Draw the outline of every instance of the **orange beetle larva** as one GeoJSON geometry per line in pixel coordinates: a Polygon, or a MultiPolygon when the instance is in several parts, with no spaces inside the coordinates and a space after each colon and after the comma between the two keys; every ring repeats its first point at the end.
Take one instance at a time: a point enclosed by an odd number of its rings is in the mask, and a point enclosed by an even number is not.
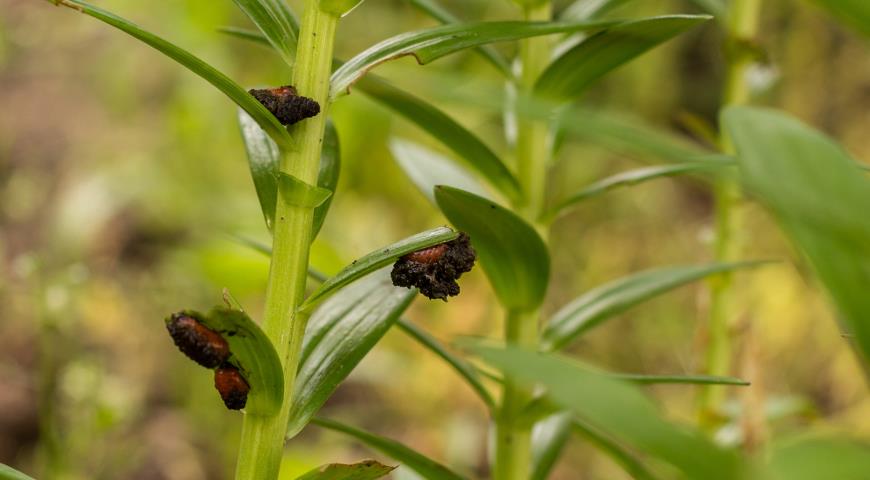
{"type": "Polygon", "coordinates": [[[250,387],[238,369],[229,364],[225,364],[215,370],[214,380],[214,384],[224,403],[227,408],[233,410],[240,410],[245,407],[250,387]]]}
{"type": "Polygon", "coordinates": [[[204,326],[200,321],[195,318],[195,314],[184,312],[172,314],[166,321],[166,327],[175,344],[181,352],[202,366],[208,368],[214,368],[226,361],[230,354],[230,349],[226,340],[218,333],[204,326]]]}

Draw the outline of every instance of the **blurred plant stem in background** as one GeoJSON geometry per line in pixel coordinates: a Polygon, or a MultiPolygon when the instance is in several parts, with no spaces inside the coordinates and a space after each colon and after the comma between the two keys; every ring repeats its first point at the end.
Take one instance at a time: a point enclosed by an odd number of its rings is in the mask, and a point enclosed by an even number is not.
{"type": "MultiPolygon", "coordinates": [[[[284,399],[279,414],[269,417],[245,415],[236,474],[238,480],[247,479],[256,480],[277,478],[283,449],[303,335],[308,321],[308,314],[297,314],[296,310],[304,297],[313,220],[313,207],[300,205],[280,192],[277,196],[272,253],[263,324],[263,329],[274,345],[282,361],[284,372],[284,399]]],[[[293,84],[301,95],[314,99],[322,107],[319,115],[302,122],[292,129],[298,148],[284,154],[281,171],[311,185],[316,185],[324,132],[328,113],[329,84],[332,62],[335,32],[339,17],[321,10],[319,0],[307,0],[299,35],[296,66],[293,77],[293,84]]]]}
{"type": "MultiPolygon", "coordinates": [[[[725,57],[727,61],[727,70],[721,107],[746,104],[750,101],[751,87],[747,79],[749,72],[756,60],[755,37],[758,29],[762,0],[731,0],[725,20],[725,57]]],[[[735,291],[732,273],[724,273],[711,281],[707,350],[706,355],[706,373],[710,375],[731,375],[735,320],[739,313],[735,308],[735,291]]],[[[714,254],[716,262],[732,262],[741,259],[744,241],[743,198],[738,181],[734,177],[723,176],[714,184],[715,218],[714,254]]],[[[700,403],[700,422],[702,427],[711,431],[718,426],[721,411],[727,390],[720,387],[707,386],[702,389],[700,403]]],[[[720,148],[724,153],[733,154],[734,150],[730,141],[724,133],[720,133],[720,148]]]]}
{"type": "Polygon", "coordinates": [[[64,449],[61,441],[57,400],[61,364],[63,356],[57,322],[49,302],[49,290],[46,286],[45,275],[41,264],[34,267],[34,300],[33,304],[37,306],[39,319],[39,350],[38,354],[39,370],[37,406],[39,421],[39,446],[37,452],[40,478],[62,478],[64,470],[64,449]]]}
{"type": "MultiPolygon", "coordinates": [[[[527,115],[518,115],[516,153],[518,178],[522,187],[522,199],[518,211],[531,225],[535,225],[543,240],[547,240],[546,229],[538,221],[544,205],[548,169],[551,159],[551,123],[546,119],[535,118],[527,115]]],[[[520,387],[516,381],[508,375],[504,383],[502,399],[496,422],[496,440],[493,479],[498,480],[519,480],[528,478],[531,471],[531,424],[520,417],[524,407],[531,398],[531,391],[526,387],[520,387]]],[[[522,95],[530,97],[538,78],[550,62],[551,54],[551,39],[547,36],[524,39],[520,43],[521,75],[519,79],[519,89],[522,95]]],[[[533,350],[537,348],[539,337],[539,309],[528,311],[508,311],[505,320],[505,337],[506,343],[533,350]]],[[[552,5],[549,0],[536,5],[524,7],[524,19],[530,21],[550,21],[552,16],[552,5]]]]}

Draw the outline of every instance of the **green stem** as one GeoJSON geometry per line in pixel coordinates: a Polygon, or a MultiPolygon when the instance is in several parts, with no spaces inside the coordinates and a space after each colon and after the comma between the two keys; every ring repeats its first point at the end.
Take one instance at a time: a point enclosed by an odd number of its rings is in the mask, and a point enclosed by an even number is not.
{"type": "MultiPolygon", "coordinates": [[[[532,392],[507,375],[504,380],[501,402],[496,415],[495,463],[493,474],[493,480],[526,480],[531,471],[531,424],[522,418],[522,411],[532,397],[532,392]]],[[[523,195],[521,201],[516,206],[522,216],[537,228],[541,235],[546,239],[546,229],[536,221],[543,210],[548,169],[551,153],[550,126],[547,122],[520,116],[518,120],[517,152],[517,172],[523,195]]],[[[519,80],[521,98],[531,98],[535,83],[551,59],[551,40],[545,36],[523,40],[520,44],[520,57],[522,65],[522,74],[519,80]]],[[[506,316],[505,335],[506,343],[532,350],[537,349],[539,312],[535,309],[530,311],[509,311],[506,316]]],[[[552,16],[552,4],[548,1],[539,5],[527,8],[524,13],[526,20],[550,20],[552,16]]]]}
{"type": "MultiPolygon", "coordinates": [[[[762,0],[732,0],[729,7],[727,22],[728,43],[727,48],[728,67],[723,99],[723,106],[744,104],[750,101],[750,87],[746,80],[747,72],[754,62],[753,53],[747,46],[753,41],[757,32],[762,0]]],[[[734,316],[733,305],[734,292],[732,275],[726,272],[711,283],[711,294],[706,374],[723,376],[730,374],[732,363],[732,342],[730,325],[734,316]]],[[[716,223],[716,234],[714,248],[715,259],[720,262],[731,262],[739,259],[742,248],[741,233],[744,229],[741,209],[742,197],[739,185],[733,178],[721,178],[714,187],[716,223]]],[[[702,390],[701,403],[701,424],[709,428],[714,425],[726,392],[720,387],[707,386],[702,390]]],[[[721,134],[721,148],[726,153],[734,153],[728,137],[721,134]]]]}
{"type": "MultiPolygon", "coordinates": [[[[292,204],[278,194],[273,235],[273,245],[263,324],[263,329],[274,345],[283,363],[284,373],[284,401],[278,414],[271,416],[245,415],[236,473],[236,480],[269,480],[277,478],[281,459],[302,341],[308,317],[295,311],[304,297],[313,215],[313,209],[292,204]]],[[[318,7],[319,0],[307,0],[300,32],[293,82],[299,93],[318,102],[322,109],[319,115],[295,125],[291,132],[298,143],[298,148],[285,154],[281,167],[282,171],[312,185],[316,184],[324,132],[328,111],[328,99],[334,38],[338,17],[321,11],[318,7]]]]}
{"type": "MultiPolygon", "coordinates": [[[[524,480],[528,478],[531,470],[531,424],[522,418],[523,409],[532,398],[531,390],[521,385],[509,376],[504,379],[502,401],[496,419],[496,431],[495,460],[493,480],[524,480]]],[[[509,311],[506,320],[505,338],[508,344],[530,349],[536,349],[538,340],[537,322],[538,318],[538,311],[509,311]]]]}
{"type": "MultiPolygon", "coordinates": [[[[518,119],[517,146],[517,175],[523,191],[522,203],[518,207],[525,218],[533,222],[542,211],[545,195],[546,177],[550,154],[550,130],[548,122],[521,115],[518,119]]],[[[520,41],[520,55],[522,66],[522,73],[518,83],[522,93],[521,98],[531,99],[535,82],[551,60],[551,39],[546,36],[541,36],[520,41]]],[[[539,20],[544,21],[551,19],[553,9],[550,2],[525,10],[525,19],[531,21],[539,20]]]]}

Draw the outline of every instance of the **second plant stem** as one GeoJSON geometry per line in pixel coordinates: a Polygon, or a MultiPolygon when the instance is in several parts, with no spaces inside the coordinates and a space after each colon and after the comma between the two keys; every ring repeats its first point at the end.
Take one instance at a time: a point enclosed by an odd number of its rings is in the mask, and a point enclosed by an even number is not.
{"type": "MultiPolygon", "coordinates": [[[[308,316],[295,312],[304,295],[313,217],[313,208],[298,205],[279,193],[277,197],[273,234],[273,250],[266,299],[263,328],[281,358],[284,372],[284,397],[280,412],[271,416],[245,415],[235,480],[272,480],[278,476],[302,341],[308,316]]],[[[334,36],[338,17],[320,11],[317,0],[307,0],[299,36],[293,83],[300,94],[313,99],[321,105],[321,111],[318,116],[305,120],[293,127],[292,133],[298,148],[285,153],[280,170],[310,185],[316,184],[329,100],[329,80],[331,72],[334,36]]]]}
{"type": "MultiPolygon", "coordinates": [[[[496,421],[495,452],[493,475],[494,480],[527,480],[531,470],[531,423],[522,417],[523,409],[531,399],[532,391],[506,375],[496,421]]],[[[536,223],[543,208],[547,169],[550,155],[550,131],[548,121],[521,116],[518,120],[517,145],[517,174],[522,188],[523,200],[516,206],[521,215],[532,224],[546,237],[544,229],[536,223]]],[[[551,53],[550,39],[545,36],[523,40],[520,45],[522,72],[519,82],[521,99],[530,99],[536,81],[549,62],[551,53]]],[[[512,310],[507,313],[505,325],[505,339],[508,344],[531,350],[537,349],[539,310],[532,309],[526,311],[512,310]]],[[[525,19],[532,21],[550,21],[552,14],[552,6],[549,2],[525,9],[525,19]]]]}
{"type": "MultiPolygon", "coordinates": [[[[762,0],[732,0],[726,18],[727,39],[726,55],[728,60],[727,75],[723,97],[723,107],[744,104],[750,100],[750,87],[747,81],[747,73],[755,61],[751,45],[757,32],[762,0]]],[[[709,320],[709,343],[707,349],[706,374],[725,377],[731,373],[732,355],[731,323],[735,313],[733,309],[734,286],[731,274],[723,274],[712,281],[709,320]]],[[[741,233],[743,229],[741,206],[743,197],[736,179],[724,177],[714,185],[715,209],[716,219],[714,253],[717,262],[731,262],[739,260],[742,247],[741,233]]],[[[715,423],[724,398],[724,392],[721,387],[705,387],[702,393],[701,406],[701,423],[708,427],[715,423]]],[[[720,140],[722,152],[733,154],[733,147],[724,133],[720,140]]]]}

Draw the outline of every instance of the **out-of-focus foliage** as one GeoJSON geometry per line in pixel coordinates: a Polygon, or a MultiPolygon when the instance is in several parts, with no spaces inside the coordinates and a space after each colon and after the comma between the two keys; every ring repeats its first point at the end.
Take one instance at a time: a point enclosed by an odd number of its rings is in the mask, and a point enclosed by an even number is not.
{"type": "Polygon", "coordinates": [[[793,119],[773,111],[735,107],[724,112],[723,121],[737,149],[744,181],[753,193],[772,210],[784,229],[807,257],[839,308],[845,332],[863,353],[863,361],[870,361],[870,298],[865,287],[870,281],[870,222],[864,214],[870,207],[870,183],[854,162],[836,143],[793,119]]]}
{"type": "MultiPolygon", "coordinates": [[[[169,311],[213,306],[227,286],[255,320],[259,318],[269,259],[227,239],[232,234],[268,239],[235,120],[235,106],[207,84],[129,38],[72,12],[61,12],[44,1],[0,0],[0,215],[0,339],[0,460],[38,478],[221,479],[231,472],[241,419],[223,408],[208,373],[187,363],[168,342],[161,321],[169,311]]],[[[600,179],[656,161],[694,158],[707,147],[683,119],[689,114],[715,126],[723,67],[722,46],[714,22],[708,22],[595,84],[562,122],[564,135],[549,187],[553,199],[565,198],[600,179]]],[[[774,440],[811,429],[844,430],[865,438],[870,432],[870,403],[861,370],[835,323],[836,313],[807,272],[784,263],[736,276],[745,306],[735,330],[755,334],[760,350],[741,352],[735,377],[754,367],[753,387],[767,415],[762,434],[774,440]]],[[[653,266],[709,262],[710,196],[690,178],[666,178],[585,200],[553,224],[551,293],[541,306],[546,315],[594,286],[653,266]]],[[[323,407],[323,413],[399,441],[472,477],[485,477],[487,421],[484,403],[446,365],[401,332],[390,331],[323,407]]],[[[442,214],[409,183],[393,160],[389,139],[398,137],[456,161],[461,155],[368,97],[361,84],[332,107],[345,161],[330,216],[313,246],[313,265],[330,274],[368,252],[444,222],[442,214]]],[[[769,0],[760,41],[771,63],[750,72],[758,103],[774,105],[841,142],[856,160],[870,160],[867,41],[805,1],[769,0]]],[[[581,337],[571,351],[612,370],[644,373],[697,372],[705,285],[699,282],[625,313],[581,337]]],[[[254,27],[231,1],[140,2],[101,0],[99,6],[119,13],[213,64],[243,87],[286,84],[290,70],[275,51],[218,34],[218,27],[254,27]]],[[[498,114],[469,102],[449,102],[430,95],[419,74],[453,80],[436,83],[445,96],[487,99],[472,78],[500,89],[504,72],[471,50],[421,67],[409,58],[378,66],[378,73],[406,92],[434,102],[500,158],[507,149],[498,114]]],[[[482,270],[462,277],[462,294],[448,304],[417,302],[406,315],[443,345],[459,335],[497,335],[498,317],[482,270]]],[[[434,27],[439,23],[402,0],[364,3],[341,21],[337,57],[350,59],[369,46],[407,30],[434,27]]],[[[309,427],[287,449],[283,471],[289,480],[334,460],[350,464],[376,455],[339,436],[309,427]]],[[[555,480],[627,479],[622,467],[590,446],[596,434],[577,434],[551,472],[555,480]]],[[[763,208],[748,206],[748,258],[800,258],[763,208]]],[[[511,1],[439,1],[462,21],[517,19],[520,11],[511,1]]],[[[691,422],[692,386],[643,386],[670,417],[691,422]]],[[[610,18],[702,11],[691,2],[615,2],[610,18]]],[[[811,451],[831,465],[859,465],[861,449],[847,460],[830,460],[823,445],[782,450],[781,460],[810,476],[811,451]]],[[[717,441],[740,445],[746,432],[741,416],[749,400],[736,395],[717,441]]],[[[516,52],[510,43],[491,46],[506,59],[516,52]]],[[[412,475],[402,466],[391,475],[405,480],[412,475]]],[[[557,13],[574,2],[556,2],[557,13]]]]}
{"type": "Polygon", "coordinates": [[[866,35],[870,35],[870,4],[862,0],[813,0],[819,5],[828,10],[844,22],[851,25],[866,35]]]}

